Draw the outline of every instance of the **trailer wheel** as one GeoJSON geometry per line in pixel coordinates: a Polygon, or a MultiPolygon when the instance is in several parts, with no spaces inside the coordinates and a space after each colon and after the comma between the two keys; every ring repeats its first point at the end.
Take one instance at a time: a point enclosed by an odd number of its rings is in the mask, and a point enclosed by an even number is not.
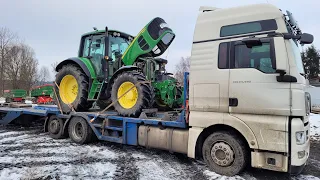
{"type": "Polygon", "coordinates": [[[233,176],[241,172],[246,166],[248,162],[249,153],[246,148],[246,144],[234,134],[224,131],[216,132],[207,137],[203,145],[202,152],[204,160],[211,170],[222,175],[233,176]]]}
{"type": "Polygon", "coordinates": [[[47,124],[47,128],[49,133],[49,136],[54,139],[60,139],[65,138],[65,133],[64,135],[63,129],[64,123],[62,119],[58,118],[58,117],[53,115],[53,116],[50,117],[47,124]]]}
{"type": "Polygon", "coordinates": [[[79,144],[83,144],[88,143],[94,138],[92,138],[93,132],[92,130],[87,123],[87,121],[81,117],[73,117],[70,121],[68,128],[68,132],[71,139],[75,142],[79,144]]]}

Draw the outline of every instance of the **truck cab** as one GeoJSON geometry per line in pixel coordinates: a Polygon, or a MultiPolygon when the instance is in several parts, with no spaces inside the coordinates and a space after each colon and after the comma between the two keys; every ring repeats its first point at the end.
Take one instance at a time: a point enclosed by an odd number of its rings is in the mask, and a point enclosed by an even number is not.
{"type": "Polygon", "coordinates": [[[309,128],[310,96],[306,91],[307,82],[299,50],[300,44],[311,44],[314,36],[302,32],[289,10],[285,14],[275,6],[268,4],[257,4],[246,6],[223,9],[202,6],[195,27],[190,65],[189,104],[190,108],[188,153],[190,157],[202,156],[207,163],[211,164],[215,171],[223,174],[227,171],[239,171],[222,167],[231,167],[236,163],[248,162],[254,167],[285,172],[299,173],[307,161],[309,154],[309,128]],[[216,132],[231,134],[230,138],[235,138],[239,140],[238,146],[242,144],[244,153],[237,154],[238,149],[220,139],[208,140],[216,132]],[[237,162],[237,156],[248,156],[237,162]],[[225,155],[232,153],[232,157],[225,155]]]}

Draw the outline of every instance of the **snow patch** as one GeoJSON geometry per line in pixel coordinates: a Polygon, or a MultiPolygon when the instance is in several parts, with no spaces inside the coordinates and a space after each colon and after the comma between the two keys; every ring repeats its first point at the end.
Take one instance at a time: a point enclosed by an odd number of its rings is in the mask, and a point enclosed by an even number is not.
{"type": "Polygon", "coordinates": [[[166,174],[161,167],[158,166],[155,162],[151,161],[143,162],[144,161],[139,161],[135,163],[138,168],[139,174],[139,179],[144,180],[156,180],[160,179],[165,180],[170,180],[170,177],[166,177],[166,174]]]}
{"type": "Polygon", "coordinates": [[[61,154],[67,154],[70,156],[74,156],[93,157],[103,159],[107,158],[108,159],[113,159],[117,157],[116,153],[102,147],[98,147],[92,146],[94,147],[86,146],[74,146],[70,145],[68,146],[52,148],[42,148],[21,150],[15,151],[11,151],[10,154],[15,155],[34,154],[44,154],[48,153],[61,154]]]}
{"type": "Polygon", "coordinates": [[[207,170],[206,169],[203,173],[209,180],[213,180],[217,179],[222,180],[243,180],[245,179],[239,176],[229,177],[220,175],[214,172],[207,170]]]}
{"type": "Polygon", "coordinates": [[[320,115],[318,114],[312,114],[311,112],[309,120],[310,122],[310,135],[312,140],[316,140],[320,141],[320,115]]]}
{"type": "Polygon", "coordinates": [[[148,157],[143,154],[139,153],[133,153],[132,156],[133,158],[138,159],[148,159],[148,157]]]}
{"type": "Polygon", "coordinates": [[[15,141],[16,142],[20,140],[23,140],[24,138],[31,137],[29,134],[23,134],[23,135],[15,137],[6,137],[0,140],[0,144],[5,143],[7,143],[11,141],[15,141]]]}
{"type": "Polygon", "coordinates": [[[50,178],[57,179],[82,179],[86,178],[91,179],[112,179],[113,175],[116,170],[116,165],[108,162],[104,163],[98,163],[79,165],[48,165],[39,167],[7,168],[3,169],[0,174],[0,180],[21,179],[52,179],[50,178]]]}
{"type": "Polygon", "coordinates": [[[293,180],[320,180],[320,178],[314,176],[308,175],[299,175],[299,176],[291,178],[293,180]]]}

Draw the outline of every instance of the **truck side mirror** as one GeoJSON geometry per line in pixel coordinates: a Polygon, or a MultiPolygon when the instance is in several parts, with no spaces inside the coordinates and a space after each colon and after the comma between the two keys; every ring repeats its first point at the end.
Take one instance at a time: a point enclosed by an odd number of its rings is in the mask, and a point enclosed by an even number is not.
{"type": "Polygon", "coordinates": [[[313,35],[307,33],[303,33],[300,38],[299,41],[300,39],[300,44],[311,44],[312,43],[314,39],[313,35]]]}
{"type": "Polygon", "coordinates": [[[286,71],[282,69],[277,69],[276,72],[277,73],[281,74],[275,78],[277,78],[277,82],[297,82],[297,78],[293,76],[289,75],[286,75],[286,71]]]}
{"type": "Polygon", "coordinates": [[[261,46],[262,44],[261,40],[259,39],[261,38],[251,37],[250,38],[246,38],[242,39],[242,41],[248,48],[252,48],[254,46],[261,46]]]}

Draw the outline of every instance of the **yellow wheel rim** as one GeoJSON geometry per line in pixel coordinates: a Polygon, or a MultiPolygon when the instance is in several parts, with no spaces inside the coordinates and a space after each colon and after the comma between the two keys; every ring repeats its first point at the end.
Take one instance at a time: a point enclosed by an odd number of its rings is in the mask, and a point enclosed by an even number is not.
{"type": "Polygon", "coordinates": [[[138,97],[138,91],[136,87],[133,88],[134,84],[130,82],[125,82],[121,84],[118,90],[117,97],[117,98],[121,98],[119,99],[119,103],[123,108],[128,109],[132,108],[137,103],[138,97]],[[131,88],[132,88],[128,93],[125,93],[131,88]],[[122,97],[121,97],[124,93],[125,95],[122,97]]]}
{"type": "Polygon", "coordinates": [[[78,94],[78,85],[77,81],[75,77],[71,75],[67,75],[65,76],[64,76],[60,83],[59,90],[60,88],[59,92],[61,100],[66,104],[69,104],[74,102],[78,94]]]}

